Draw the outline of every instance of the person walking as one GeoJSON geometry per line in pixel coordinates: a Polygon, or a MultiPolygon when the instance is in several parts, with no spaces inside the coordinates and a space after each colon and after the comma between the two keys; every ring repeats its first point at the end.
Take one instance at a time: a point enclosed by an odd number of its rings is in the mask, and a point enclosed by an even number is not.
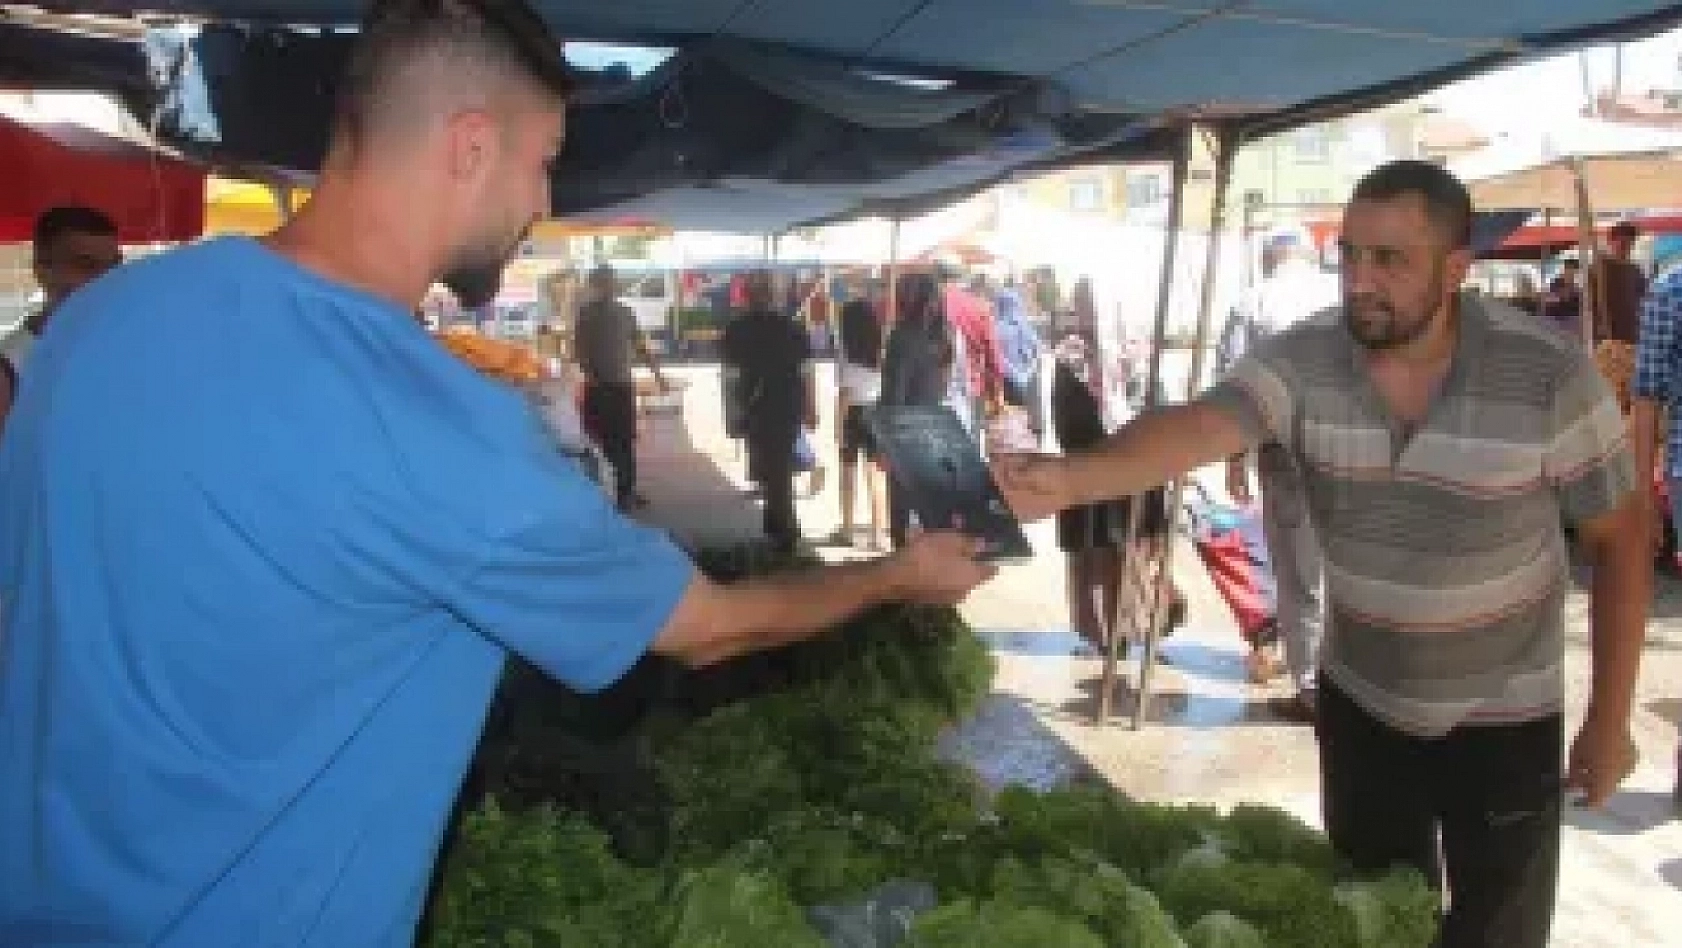
{"type": "MultiPolygon", "coordinates": [[[[1682,268],[1673,268],[1652,284],[1643,302],[1634,370],[1630,385],[1631,406],[1630,419],[1637,477],[1663,476],[1668,488],[1669,513],[1676,536],[1682,537],[1682,406],[1677,405],[1682,395],[1682,268]]],[[[1678,746],[1673,801],[1682,813],[1682,746],[1678,746]]],[[[1655,521],[1649,531],[1656,547],[1662,543],[1663,525],[1655,521]]]]}
{"type": "Polygon", "coordinates": [[[749,476],[762,492],[764,533],[776,549],[791,552],[797,548],[801,536],[795,504],[796,446],[802,432],[815,430],[817,423],[816,397],[809,338],[803,326],[776,306],[772,277],[766,270],[750,274],[746,286],[746,307],[743,315],[728,326],[722,341],[727,386],[734,391],[747,450],[749,476]]]}
{"type": "MultiPolygon", "coordinates": [[[[1285,719],[1309,723],[1314,719],[1319,650],[1324,628],[1323,573],[1321,552],[1306,507],[1301,476],[1289,453],[1277,444],[1263,444],[1253,455],[1260,485],[1262,521],[1277,592],[1277,626],[1284,643],[1285,661],[1293,694],[1271,705],[1285,719]]],[[[1225,374],[1248,352],[1253,351],[1263,340],[1338,305],[1340,290],[1336,276],[1324,272],[1315,261],[1306,233],[1284,232],[1272,236],[1263,244],[1262,277],[1234,310],[1216,374],[1225,374]]],[[[1255,500],[1250,487],[1249,452],[1227,460],[1227,489],[1234,501],[1247,506],[1255,500]]],[[[1245,660],[1250,681],[1260,684],[1271,680],[1278,672],[1272,644],[1258,640],[1245,660]]]]}
{"type": "MultiPolygon", "coordinates": [[[[909,273],[899,276],[894,297],[898,311],[888,334],[883,360],[881,393],[878,403],[883,406],[945,406],[963,421],[970,417],[971,404],[966,383],[967,368],[962,355],[962,336],[947,320],[940,282],[929,273],[909,273]]],[[[889,485],[889,536],[896,548],[906,544],[912,514],[901,490],[894,484],[892,467],[887,470],[889,485]]]]}
{"type": "Polygon", "coordinates": [[[878,552],[887,546],[887,488],[867,416],[880,398],[883,337],[881,322],[871,301],[862,297],[847,300],[840,308],[836,412],[840,471],[839,492],[841,524],[832,540],[838,545],[851,546],[856,538],[854,510],[858,484],[862,479],[868,512],[867,548],[878,552]]]}
{"type": "Polygon", "coordinates": [[[604,263],[591,271],[587,283],[588,298],[579,310],[574,335],[574,356],[585,378],[583,412],[587,426],[613,469],[617,502],[622,512],[644,508],[648,501],[637,490],[636,440],[638,421],[637,396],[631,362],[633,352],[648,366],[660,391],[668,388],[658,361],[638,327],[633,310],[617,298],[615,273],[604,263]]]}

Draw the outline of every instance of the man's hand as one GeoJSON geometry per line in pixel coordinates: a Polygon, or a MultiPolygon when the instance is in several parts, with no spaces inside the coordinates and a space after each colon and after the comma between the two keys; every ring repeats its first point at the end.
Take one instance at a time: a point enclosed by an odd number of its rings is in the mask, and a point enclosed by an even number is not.
{"type": "Polygon", "coordinates": [[[1254,501],[1246,457],[1240,456],[1229,459],[1226,464],[1226,484],[1228,493],[1235,503],[1248,508],[1254,501]]]}
{"type": "Polygon", "coordinates": [[[979,559],[985,545],[979,540],[954,531],[931,531],[913,535],[904,549],[892,555],[889,562],[898,596],[905,601],[936,605],[954,605],[962,601],[974,588],[992,577],[997,572],[995,567],[979,559]]]}
{"type": "Polygon", "coordinates": [[[1573,743],[1570,751],[1565,782],[1566,789],[1580,794],[1582,805],[1598,808],[1634,770],[1638,760],[1638,753],[1626,722],[1601,720],[1591,713],[1573,743]]]}
{"type": "Polygon", "coordinates": [[[1613,512],[1577,523],[1580,546],[1592,567],[1590,612],[1592,680],[1586,719],[1571,749],[1565,784],[1591,806],[1597,806],[1632,772],[1637,754],[1628,733],[1651,599],[1652,555],[1644,529],[1651,515],[1645,487],[1630,492],[1613,512]]]}
{"type": "Polygon", "coordinates": [[[1042,520],[1075,503],[1069,475],[1070,461],[1065,458],[1045,455],[1018,454],[997,456],[991,463],[993,474],[1014,514],[1024,523],[1042,520]]]}

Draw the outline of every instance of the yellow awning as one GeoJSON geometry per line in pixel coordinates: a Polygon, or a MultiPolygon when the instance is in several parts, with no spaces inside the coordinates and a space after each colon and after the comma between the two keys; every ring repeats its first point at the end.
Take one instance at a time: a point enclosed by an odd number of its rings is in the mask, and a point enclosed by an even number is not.
{"type": "MultiPolygon", "coordinates": [[[[265,184],[212,176],[208,181],[206,189],[206,232],[212,234],[266,234],[278,228],[283,221],[277,204],[275,191],[265,184]]],[[[671,229],[660,225],[636,222],[583,223],[551,218],[534,225],[531,236],[534,240],[553,241],[579,237],[608,236],[662,237],[671,234],[671,229]]],[[[302,207],[309,199],[309,190],[295,187],[292,192],[294,211],[302,207]]]]}
{"type": "MultiPolygon", "coordinates": [[[[266,234],[278,228],[282,222],[276,191],[267,184],[213,177],[207,180],[205,230],[207,234],[266,234]]],[[[295,187],[292,191],[293,210],[302,207],[308,198],[308,190],[295,187]]]]}

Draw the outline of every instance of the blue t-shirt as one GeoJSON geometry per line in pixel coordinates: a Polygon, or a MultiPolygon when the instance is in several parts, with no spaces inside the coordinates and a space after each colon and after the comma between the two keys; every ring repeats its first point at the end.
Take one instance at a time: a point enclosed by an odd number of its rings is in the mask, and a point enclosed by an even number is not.
{"type": "Polygon", "coordinates": [[[86,288],[60,310],[35,355],[0,449],[0,945],[47,946],[408,946],[447,816],[508,648],[581,690],[603,687],[646,651],[691,579],[690,561],[661,534],[625,522],[551,441],[525,400],[449,355],[401,307],[317,277],[250,240],[221,238],[123,267],[86,288]]]}

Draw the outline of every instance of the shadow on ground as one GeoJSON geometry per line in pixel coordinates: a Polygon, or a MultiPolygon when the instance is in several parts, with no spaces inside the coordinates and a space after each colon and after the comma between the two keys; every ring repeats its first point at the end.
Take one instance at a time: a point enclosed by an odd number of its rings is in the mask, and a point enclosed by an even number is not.
{"type": "MultiPolygon", "coordinates": [[[[1161,656],[1145,721],[1150,724],[1198,728],[1253,724],[1278,725],[1282,720],[1264,704],[1247,700],[1242,653],[1193,640],[1169,638],[1160,645],[1161,656]]],[[[1046,658],[1083,657],[1093,660],[1094,674],[1076,683],[1077,697],[1067,702],[1038,706],[1038,711],[1066,720],[1090,723],[1098,709],[1098,700],[1103,686],[1094,651],[1075,634],[1066,630],[988,631],[981,635],[995,651],[1007,654],[1046,658]]],[[[1115,684],[1111,712],[1116,723],[1130,721],[1138,702],[1138,650],[1132,651],[1134,660],[1121,662],[1115,684]]]]}
{"type": "Polygon", "coordinates": [[[1674,888],[1682,891],[1682,857],[1668,861],[1659,867],[1659,876],[1674,888]]]}
{"type": "Polygon", "coordinates": [[[1602,835],[1638,836],[1664,825],[1674,819],[1674,806],[1672,794],[1660,791],[1622,790],[1615,793],[1598,809],[1567,807],[1564,814],[1565,825],[1602,835]]]}
{"type": "Polygon", "coordinates": [[[639,521],[666,530],[688,549],[737,544],[761,536],[761,509],[741,483],[720,467],[695,440],[682,415],[658,415],[647,418],[638,442],[639,488],[650,500],[650,505],[636,515],[639,521]]]}
{"type": "Polygon", "coordinates": [[[966,764],[993,791],[1006,786],[1023,786],[1042,790],[1077,782],[1104,782],[1104,778],[1079,753],[1043,724],[1035,706],[1020,696],[998,693],[990,694],[976,714],[954,727],[941,741],[941,753],[949,759],[966,764]]]}

